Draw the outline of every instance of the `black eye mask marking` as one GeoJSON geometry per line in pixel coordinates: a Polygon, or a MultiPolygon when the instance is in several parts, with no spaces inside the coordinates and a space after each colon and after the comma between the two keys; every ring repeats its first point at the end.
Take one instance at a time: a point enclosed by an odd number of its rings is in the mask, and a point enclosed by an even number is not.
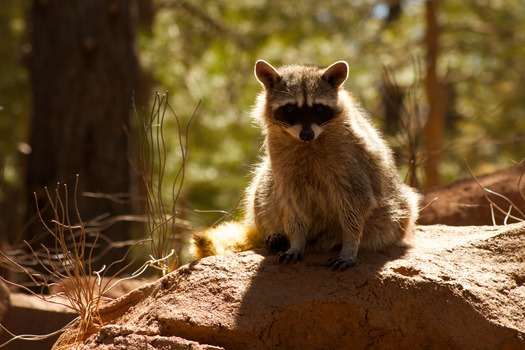
{"type": "Polygon", "coordinates": [[[276,120],[282,124],[289,126],[297,124],[307,125],[316,124],[321,126],[332,120],[335,116],[335,112],[333,108],[322,104],[314,104],[312,107],[304,106],[300,108],[295,104],[287,104],[276,109],[276,120]]]}

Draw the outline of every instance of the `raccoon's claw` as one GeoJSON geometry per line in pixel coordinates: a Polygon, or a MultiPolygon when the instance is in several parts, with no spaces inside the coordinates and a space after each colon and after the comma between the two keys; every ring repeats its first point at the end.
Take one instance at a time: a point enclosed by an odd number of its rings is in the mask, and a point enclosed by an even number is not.
{"type": "Polygon", "coordinates": [[[303,254],[301,253],[294,252],[290,253],[286,252],[279,252],[277,255],[279,262],[280,263],[289,264],[290,262],[295,263],[299,262],[303,260],[303,254]]]}
{"type": "Polygon", "coordinates": [[[328,265],[332,270],[337,271],[335,270],[343,271],[350,267],[353,267],[356,263],[355,259],[347,259],[340,257],[336,257],[328,260],[328,265]]]}
{"type": "Polygon", "coordinates": [[[265,242],[267,246],[270,250],[279,251],[285,251],[290,248],[289,247],[289,241],[287,237],[283,234],[279,233],[275,233],[266,237],[265,242]]]}

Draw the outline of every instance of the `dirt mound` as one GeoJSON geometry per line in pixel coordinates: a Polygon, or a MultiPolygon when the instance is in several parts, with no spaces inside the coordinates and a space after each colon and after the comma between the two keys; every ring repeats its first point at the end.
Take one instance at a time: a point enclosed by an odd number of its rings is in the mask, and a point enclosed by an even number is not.
{"type": "Polygon", "coordinates": [[[473,178],[462,180],[446,186],[434,189],[426,193],[420,217],[418,221],[422,225],[443,224],[454,226],[488,225],[508,223],[514,223],[520,221],[525,221],[525,182],[524,165],[518,165],[490,174],[482,176],[478,178],[479,183],[473,178]],[[487,195],[494,204],[491,210],[491,202],[487,199],[487,195]],[[485,192],[482,187],[489,190],[485,192]],[[497,207],[502,208],[500,212],[497,207]]]}
{"type": "MultiPolygon", "coordinates": [[[[285,266],[277,264],[275,256],[265,256],[258,252],[246,252],[235,255],[210,257],[182,267],[173,273],[153,283],[137,289],[107,305],[101,311],[107,326],[86,338],[79,348],[84,349],[218,349],[263,349],[376,348],[387,349],[414,348],[437,349],[525,349],[525,255],[523,251],[525,223],[506,226],[481,227],[420,226],[414,238],[412,248],[394,248],[378,253],[361,252],[356,267],[344,272],[333,272],[325,266],[326,260],[337,253],[307,254],[303,263],[285,266]]],[[[73,329],[63,335],[55,345],[56,350],[72,336],[73,329]]]]}

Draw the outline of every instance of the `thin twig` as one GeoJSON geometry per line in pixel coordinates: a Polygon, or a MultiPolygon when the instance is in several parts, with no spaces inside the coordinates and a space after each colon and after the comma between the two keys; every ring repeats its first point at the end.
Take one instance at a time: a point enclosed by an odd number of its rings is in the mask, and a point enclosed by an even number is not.
{"type": "Polygon", "coordinates": [[[509,199],[503,195],[482,186],[480,182],[474,174],[469,165],[467,161],[465,160],[466,165],[471,175],[474,179],[482,191],[484,196],[490,205],[493,224],[496,226],[495,214],[494,209],[495,209],[502,214],[505,215],[505,223],[509,217],[517,221],[523,221],[525,218],[525,214],[509,199]],[[513,207],[524,217],[520,218],[510,214],[510,210],[508,211],[504,210],[487,195],[489,193],[495,195],[505,200],[513,207]]]}

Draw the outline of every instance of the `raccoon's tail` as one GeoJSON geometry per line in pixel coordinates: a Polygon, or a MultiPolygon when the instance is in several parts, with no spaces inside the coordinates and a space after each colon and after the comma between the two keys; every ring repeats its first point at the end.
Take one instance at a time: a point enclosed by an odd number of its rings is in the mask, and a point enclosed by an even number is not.
{"type": "Polygon", "coordinates": [[[403,208],[406,212],[403,222],[404,233],[403,238],[405,242],[400,245],[407,244],[411,239],[416,229],[417,221],[419,214],[419,208],[422,197],[418,192],[406,184],[402,184],[402,190],[405,201],[405,208],[403,208]]]}
{"type": "Polygon", "coordinates": [[[193,234],[190,247],[190,253],[194,259],[199,259],[208,256],[230,254],[248,250],[264,246],[264,242],[258,230],[254,227],[241,222],[226,222],[214,227],[198,231],[193,234]]]}

